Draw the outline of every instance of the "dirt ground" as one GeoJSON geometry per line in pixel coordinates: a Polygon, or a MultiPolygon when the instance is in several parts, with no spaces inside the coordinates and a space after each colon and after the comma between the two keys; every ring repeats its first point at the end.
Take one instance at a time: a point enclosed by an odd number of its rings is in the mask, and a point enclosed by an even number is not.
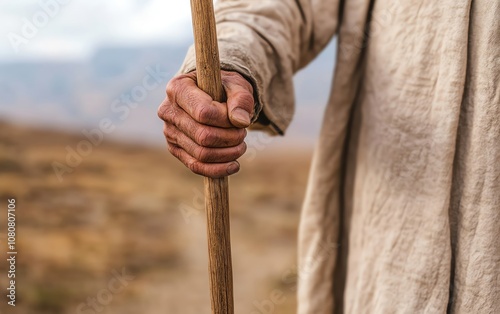
{"type": "MultiPolygon", "coordinates": [[[[7,198],[17,198],[17,239],[16,308],[8,307],[6,297],[0,305],[0,313],[54,314],[79,313],[154,314],[158,313],[189,314],[210,313],[208,290],[207,255],[201,178],[192,174],[166,153],[166,149],[107,142],[92,147],[91,153],[59,180],[54,171],[53,162],[66,163],[67,146],[75,148],[83,138],[57,132],[23,128],[2,123],[0,127],[0,216],[0,239],[5,252],[7,198]]],[[[305,190],[311,152],[273,148],[273,143],[257,138],[241,161],[243,171],[230,179],[231,226],[236,313],[295,314],[296,266],[296,235],[301,204],[305,190]]],[[[7,283],[7,261],[0,262],[0,286],[5,290],[7,283]]]]}

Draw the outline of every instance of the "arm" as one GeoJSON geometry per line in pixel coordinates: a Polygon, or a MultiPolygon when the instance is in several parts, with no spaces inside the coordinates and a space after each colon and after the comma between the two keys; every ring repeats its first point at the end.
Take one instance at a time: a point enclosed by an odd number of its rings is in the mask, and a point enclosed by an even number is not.
{"type": "Polygon", "coordinates": [[[293,74],[306,65],[325,47],[337,29],[339,6],[337,0],[220,0],[216,7],[218,33],[223,83],[227,96],[227,103],[216,103],[196,86],[194,48],[190,49],[179,75],[170,81],[167,87],[167,96],[158,111],[159,117],[165,121],[164,131],[171,153],[195,173],[214,178],[230,175],[240,170],[237,159],[245,153],[246,146],[244,140],[246,133],[245,129],[255,122],[254,126],[262,128],[274,134],[283,134],[292,118],[294,107],[293,74]]]}
{"type": "MultiPolygon", "coordinates": [[[[217,24],[222,68],[229,71],[236,71],[252,83],[255,92],[256,108],[254,121],[260,116],[259,122],[269,120],[269,125],[265,126],[261,124],[256,127],[264,127],[272,133],[283,133],[292,119],[294,105],[293,74],[306,65],[320,53],[336,32],[339,18],[339,0],[265,0],[261,1],[241,0],[220,0],[216,5],[217,24]]],[[[181,69],[182,74],[195,69],[194,52],[191,48],[181,69]]]]}

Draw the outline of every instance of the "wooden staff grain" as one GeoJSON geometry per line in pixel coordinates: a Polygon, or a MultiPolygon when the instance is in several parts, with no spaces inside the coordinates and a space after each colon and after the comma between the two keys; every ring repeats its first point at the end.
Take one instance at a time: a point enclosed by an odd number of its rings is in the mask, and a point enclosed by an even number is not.
{"type": "MultiPolygon", "coordinates": [[[[219,179],[205,178],[205,203],[207,218],[207,227],[209,262],[209,274],[212,314],[234,314],[233,292],[231,252],[228,189],[228,178],[219,179]]],[[[225,95],[221,80],[220,65],[215,20],[212,0],[191,0],[196,56],[197,74],[197,85],[214,99],[221,102],[225,100],[225,95]]]]}

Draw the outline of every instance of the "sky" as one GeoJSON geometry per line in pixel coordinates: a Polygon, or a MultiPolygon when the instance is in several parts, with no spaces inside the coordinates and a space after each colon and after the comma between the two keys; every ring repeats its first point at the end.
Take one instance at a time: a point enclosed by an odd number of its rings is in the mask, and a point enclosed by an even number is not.
{"type": "Polygon", "coordinates": [[[188,40],[191,35],[190,6],[189,1],[155,0],[3,0],[0,4],[0,61],[9,61],[19,59],[76,59],[88,57],[96,47],[105,44],[126,44],[134,45],[151,42],[158,43],[182,42],[188,40]]]}
{"type": "MultiPolygon", "coordinates": [[[[186,0],[0,0],[0,67],[15,64],[53,65],[57,63],[50,61],[78,61],[73,64],[87,64],[95,55],[95,51],[106,46],[126,46],[142,48],[173,44],[179,47],[188,46],[192,41],[190,1],[186,0]]],[[[0,107],[3,111],[1,118],[9,117],[23,121],[22,117],[35,117],[34,122],[41,122],[40,113],[32,109],[37,108],[52,121],[57,120],[64,126],[79,127],[73,120],[55,119],[69,105],[59,100],[71,97],[72,104],[78,104],[78,110],[85,110],[91,106],[90,102],[78,102],[73,98],[81,92],[87,93],[82,99],[92,98],[101,95],[112,97],[116,91],[122,92],[121,81],[125,86],[135,79],[132,74],[108,83],[111,86],[103,89],[99,82],[84,81],[95,78],[89,74],[78,79],[78,84],[73,83],[70,95],[54,95],[58,89],[50,84],[59,84],[58,76],[67,72],[46,74],[46,80],[43,71],[55,71],[50,67],[35,67],[27,71],[18,71],[16,78],[6,77],[7,85],[19,88],[20,102],[8,103],[7,99],[15,99],[10,94],[2,95],[0,90],[0,107]],[[29,92],[39,96],[33,99],[25,100],[29,92]],[[19,103],[24,101],[25,107],[20,107],[19,103]],[[50,105],[55,105],[54,110],[50,111],[50,105]],[[33,76],[40,81],[33,82],[33,76]],[[47,98],[42,100],[41,95],[47,98]]],[[[300,137],[305,137],[308,141],[319,132],[324,105],[328,97],[334,58],[334,48],[332,44],[314,63],[296,77],[297,108],[294,121],[288,131],[290,142],[297,142],[300,137]]],[[[159,122],[155,114],[157,105],[165,95],[161,94],[161,98],[151,101],[155,105],[146,108],[145,116],[135,115],[135,120],[122,128],[127,139],[132,132],[142,138],[152,135],[138,132],[147,129],[143,126],[159,122]]],[[[108,104],[95,103],[95,106],[103,106],[108,104]]],[[[160,132],[156,134],[163,140],[160,132]]]]}

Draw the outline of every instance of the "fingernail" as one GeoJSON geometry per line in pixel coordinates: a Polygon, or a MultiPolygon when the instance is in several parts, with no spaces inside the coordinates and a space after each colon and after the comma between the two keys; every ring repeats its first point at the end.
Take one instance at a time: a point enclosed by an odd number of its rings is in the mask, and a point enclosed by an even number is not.
{"type": "Polygon", "coordinates": [[[237,108],[232,111],[232,118],[238,122],[239,124],[247,126],[250,125],[250,116],[248,112],[240,108],[237,108]]]}
{"type": "Polygon", "coordinates": [[[240,168],[239,163],[235,162],[232,163],[228,166],[227,171],[228,175],[230,175],[234,174],[238,172],[240,168]]]}

